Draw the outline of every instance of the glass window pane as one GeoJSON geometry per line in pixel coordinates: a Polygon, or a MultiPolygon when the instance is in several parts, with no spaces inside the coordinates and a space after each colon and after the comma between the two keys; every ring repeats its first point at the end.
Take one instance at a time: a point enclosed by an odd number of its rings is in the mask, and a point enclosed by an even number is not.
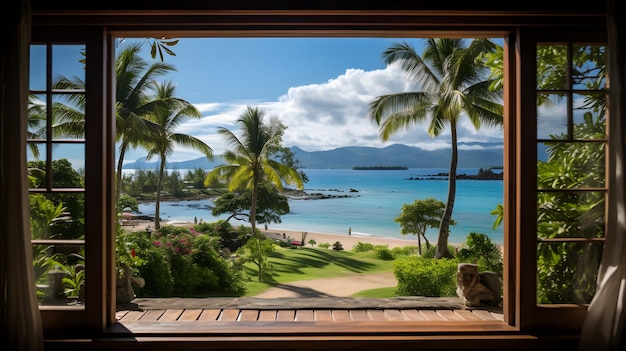
{"type": "Polygon", "coordinates": [[[46,89],[46,45],[30,45],[30,61],[29,86],[30,90],[35,90],[42,91],[46,89]]]}
{"type": "MultiPolygon", "coordinates": [[[[33,176],[35,172],[45,172],[45,168],[46,152],[47,147],[45,143],[27,143],[26,149],[27,155],[27,167],[29,170],[29,175],[33,176]],[[42,164],[34,164],[38,161],[42,161],[42,164]]],[[[36,182],[31,182],[30,187],[35,188],[42,186],[42,183],[36,182]]],[[[39,178],[43,181],[43,177],[39,178]]]]}
{"type": "Polygon", "coordinates": [[[606,94],[589,94],[583,95],[574,93],[573,98],[574,138],[579,140],[586,139],[607,139],[606,124],[606,94]]]}
{"type": "Polygon", "coordinates": [[[53,182],[52,186],[56,188],[84,188],[84,179],[83,179],[85,163],[85,145],[82,143],[76,144],[60,143],[56,143],[52,144],[53,162],[52,160],[53,175],[53,182]]]}
{"type": "Polygon", "coordinates": [[[538,143],[538,159],[537,172],[538,188],[543,189],[565,189],[586,188],[605,187],[606,181],[606,150],[604,142],[556,142],[552,143],[538,143]]]}
{"type": "Polygon", "coordinates": [[[573,89],[580,90],[597,90],[607,88],[606,83],[605,60],[605,46],[581,45],[573,45],[573,68],[572,77],[573,89]]]}
{"type": "Polygon", "coordinates": [[[537,90],[562,90],[568,88],[568,64],[567,45],[544,45],[537,45],[537,90]]]}
{"type": "Polygon", "coordinates": [[[595,293],[597,274],[602,252],[603,243],[539,243],[537,253],[537,302],[541,304],[560,304],[564,303],[583,304],[589,303],[595,293]]]}
{"type": "Polygon", "coordinates": [[[46,123],[47,117],[46,94],[30,94],[28,101],[28,123],[27,127],[28,133],[27,135],[28,139],[46,139],[46,123]]]}
{"type": "Polygon", "coordinates": [[[537,235],[540,238],[563,238],[567,237],[574,238],[599,238],[604,237],[605,215],[605,192],[570,192],[552,191],[554,192],[538,192],[537,235]]]}
{"type": "Polygon", "coordinates": [[[33,240],[47,239],[80,240],[84,240],[84,193],[48,193],[46,194],[30,194],[29,198],[30,202],[30,214],[31,234],[33,240]]]}
{"type": "Polygon", "coordinates": [[[71,243],[65,244],[54,243],[56,244],[33,245],[33,262],[35,273],[37,292],[37,298],[40,305],[55,306],[71,306],[84,308],[85,265],[84,246],[71,243]]]}
{"type": "Polygon", "coordinates": [[[57,94],[53,95],[52,120],[52,133],[54,139],[83,139],[85,126],[84,108],[85,104],[85,93],[73,93],[71,94],[57,94]]]}
{"type": "Polygon", "coordinates": [[[568,137],[567,108],[569,100],[567,96],[563,94],[539,94],[537,104],[537,139],[567,139],[568,137]]]}
{"type": "Polygon", "coordinates": [[[54,45],[52,48],[52,74],[54,82],[64,81],[84,86],[85,78],[85,54],[85,45],[54,45]]]}

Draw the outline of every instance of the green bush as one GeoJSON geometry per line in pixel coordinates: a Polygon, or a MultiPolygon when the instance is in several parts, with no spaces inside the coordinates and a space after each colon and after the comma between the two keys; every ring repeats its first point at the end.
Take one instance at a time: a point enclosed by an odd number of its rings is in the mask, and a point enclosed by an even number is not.
{"type": "MultiPolygon", "coordinates": [[[[245,286],[241,278],[241,270],[235,267],[230,260],[220,255],[224,250],[221,236],[198,233],[197,228],[188,229],[183,227],[166,226],[152,233],[148,239],[145,232],[132,233],[124,236],[119,245],[121,253],[125,253],[132,249],[132,259],[136,261],[140,258],[143,265],[138,267],[132,266],[145,281],[145,286],[137,291],[138,296],[162,297],[175,296],[187,296],[211,293],[219,295],[226,294],[240,296],[245,293],[245,286]]],[[[129,261],[128,255],[124,254],[124,261],[129,261]]],[[[200,227],[206,230],[210,226],[200,227]]]]}
{"type": "Polygon", "coordinates": [[[331,246],[330,243],[321,243],[317,246],[320,248],[328,249],[331,246]]]}
{"type": "Polygon", "coordinates": [[[395,256],[405,256],[414,255],[418,253],[418,247],[416,246],[404,246],[402,247],[393,247],[392,251],[395,256]]]}
{"type": "Polygon", "coordinates": [[[434,259],[415,256],[411,256],[406,258],[398,260],[394,263],[394,274],[398,281],[398,285],[397,296],[426,296],[430,297],[451,296],[456,296],[456,281],[457,261],[453,259],[434,259]]]}
{"type": "Polygon", "coordinates": [[[357,252],[367,252],[373,250],[374,250],[374,245],[370,243],[364,243],[360,241],[353,245],[352,251],[357,252]]]}
{"type": "Polygon", "coordinates": [[[467,241],[460,249],[457,256],[459,262],[464,262],[477,264],[479,272],[488,271],[493,271],[502,277],[503,269],[503,262],[501,250],[496,244],[494,244],[486,234],[472,232],[467,237],[467,241]]]}
{"type": "Polygon", "coordinates": [[[395,257],[393,253],[389,248],[384,246],[378,245],[376,248],[376,254],[379,259],[386,260],[393,260],[395,257]]]}

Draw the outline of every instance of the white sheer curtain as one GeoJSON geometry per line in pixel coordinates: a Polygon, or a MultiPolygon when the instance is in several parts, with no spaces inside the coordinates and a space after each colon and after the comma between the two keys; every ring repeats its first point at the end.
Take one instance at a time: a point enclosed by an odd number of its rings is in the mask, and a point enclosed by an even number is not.
{"type": "Polygon", "coordinates": [[[7,350],[43,350],[43,335],[41,319],[36,299],[29,218],[30,218],[26,169],[26,138],[29,56],[31,25],[30,0],[17,0],[12,4],[4,6],[2,11],[3,35],[0,74],[0,168],[0,191],[2,207],[0,211],[0,268],[2,291],[2,340],[7,350]]]}
{"type": "Polygon", "coordinates": [[[608,12],[607,16],[609,53],[607,62],[610,86],[609,104],[610,126],[609,154],[610,164],[615,166],[609,176],[611,190],[608,201],[607,228],[608,233],[599,272],[597,291],[589,307],[582,331],[580,342],[580,350],[626,350],[625,332],[626,320],[626,187],[626,111],[624,107],[626,96],[624,85],[626,74],[624,53],[626,40],[623,5],[617,3],[624,0],[608,0],[608,12]]]}

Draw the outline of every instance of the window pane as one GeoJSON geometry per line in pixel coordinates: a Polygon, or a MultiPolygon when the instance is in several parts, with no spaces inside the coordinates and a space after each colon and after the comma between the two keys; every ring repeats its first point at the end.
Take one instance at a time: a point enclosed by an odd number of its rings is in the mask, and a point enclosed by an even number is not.
{"type": "Polygon", "coordinates": [[[597,274],[603,246],[601,243],[539,243],[537,254],[537,302],[543,304],[553,304],[564,303],[585,304],[590,302],[595,292],[597,274]]]}
{"type": "Polygon", "coordinates": [[[538,188],[543,189],[562,189],[585,188],[605,187],[605,171],[606,161],[605,142],[555,142],[553,143],[542,143],[538,144],[538,159],[537,172],[538,188]]]}
{"type": "Polygon", "coordinates": [[[84,245],[74,244],[75,243],[62,244],[54,243],[56,244],[33,245],[33,253],[36,284],[38,301],[40,305],[57,306],[67,306],[84,307],[85,266],[84,249],[84,245]]]}
{"type": "Polygon", "coordinates": [[[69,139],[73,138],[84,139],[85,118],[84,116],[85,94],[81,93],[61,94],[57,94],[53,95],[52,120],[52,131],[54,139],[69,139]]]}
{"type": "Polygon", "coordinates": [[[537,90],[562,90],[568,88],[568,66],[567,45],[537,45],[537,90]]]}
{"type": "Polygon", "coordinates": [[[538,201],[537,234],[539,238],[563,238],[568,237],[597,238],[604,237],[605,211],[605,196],[604,192],[564,192],[557,191],[553,192],[538,192],[538,201]]]}
{"type": "Polygon", "coordinates": [[[28,139],[46,139],[46,112],[47,114],[46,98],[46,94],[30,94],[28,101],[28,133],[27,135],[28,139]]]}
{"type": "Polygon", "coordinates": [[[578,94],[573,95],[573,113],[574,131],[573,129],[574,138],[579,140],[588,139],[607,139],[606,122],[606,94],[597,94],[588,94],[584,95],[578,94]]]}
{"type": "Polygon", "coordinates": [[[597,90],[607,88],[606,84],[605,59],[605,46],[581,45],[573,45],[573,82],[573,89],[582,90],[597,90]]]}
{"type": "Polygon", "coordinates": [[[42,91],[46,89],[46,45],[30,45],[30,73],[29,80],[30,78],[29,86],[30,90],[37,90],[42,91]]]}
{"type": "Polygon", "coordinates": [[[565,94],[539,94],[537,104],[537,139],[567,139],[568,135],[567,108],[569,100],[565,94]]]}
{"type": "Polygon", "coordinates": [[[54,45],[52,48],[52,74],[54,82],[65,81],[70,82],[84,86],[85,78],[85,54],[85,45],[54,45]]]}
{"type": "Polygon", "coordinates": [[[76,144],[57,143],[52,144],[53,152],[53,159],[52,163],[53,173],[53,181],[52,186],[56,188],[84,188],[84,178],[83,180],[85,161],[85,145],[82,143],[76,144]]]}

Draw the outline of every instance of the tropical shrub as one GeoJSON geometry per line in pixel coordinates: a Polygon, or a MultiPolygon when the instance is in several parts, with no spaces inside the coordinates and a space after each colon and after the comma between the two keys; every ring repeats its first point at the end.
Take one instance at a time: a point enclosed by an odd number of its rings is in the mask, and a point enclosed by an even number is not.
{"type": "Polygon", "coordinates": [[[411,256],[406,258],[400,259],[394,262],[394,274],[398,282],[398,288],[396,294],[399,296],[426,296],[431,297],[452,296],[456,296],[456,274],[458,261],[454,259],[442,259],[426,258],[419,256],[411,256]]]}
{"type": "Polygon", "coordinates": [[[467,237],[466,244],[462,245],[457,255],[459,262],[463,262],[477,264],[479,272],[486,271],[496,272],[500,276],[502,275],[503,267],[502,254],[500,248],[485,234],[472,232],[467,237]]]}

